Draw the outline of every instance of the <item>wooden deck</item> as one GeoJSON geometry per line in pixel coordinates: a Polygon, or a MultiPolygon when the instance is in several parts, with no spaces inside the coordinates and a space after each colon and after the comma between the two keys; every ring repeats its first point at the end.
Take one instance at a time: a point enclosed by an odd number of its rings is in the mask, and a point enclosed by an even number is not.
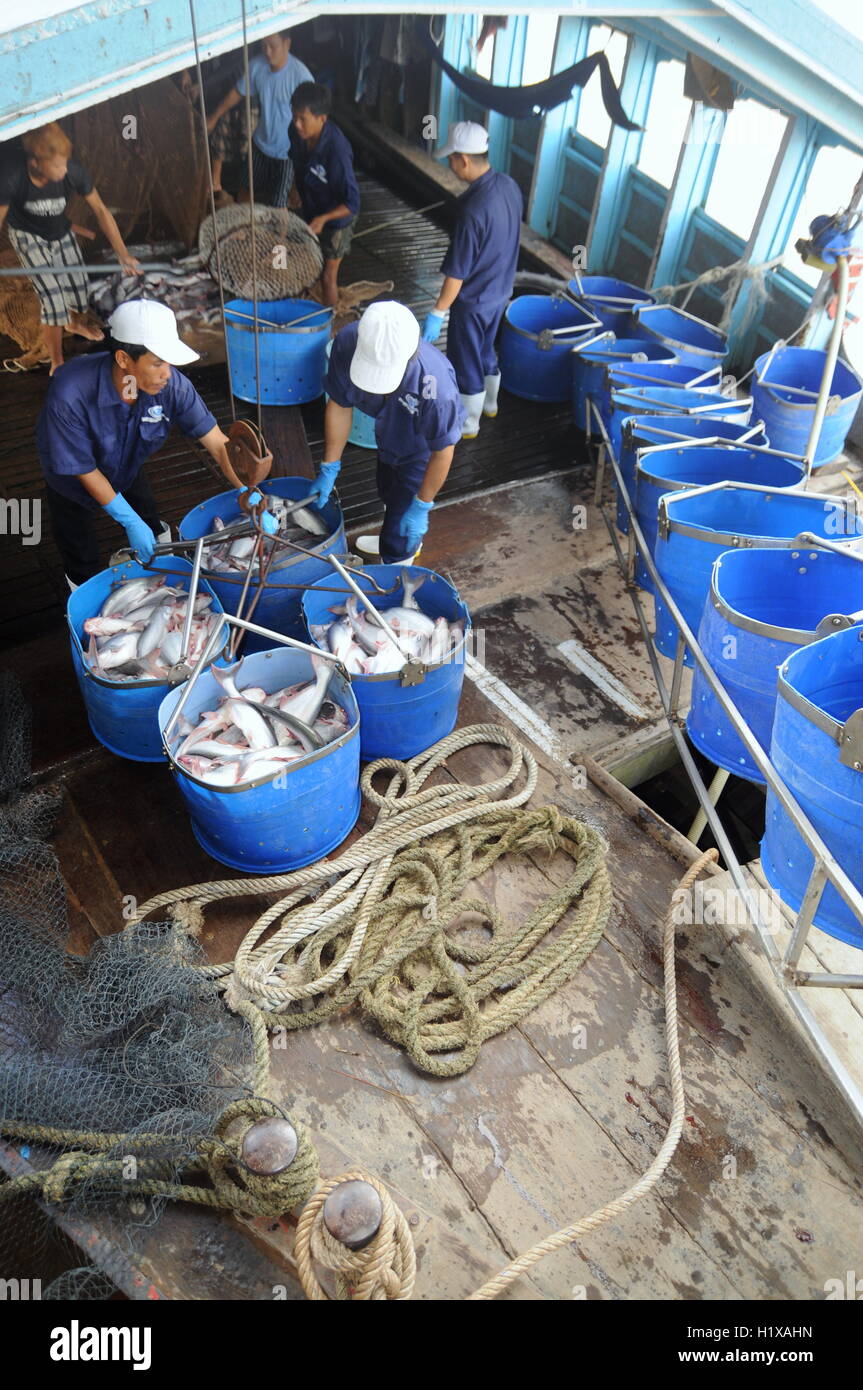
{"type": "MultiPolygon", "coordinates": [[[[638,721],[621,710],[618,690],[602,687],[559,655],[560,643],[573,638],[607,667],[653,722],[658,710],[597,515],[574,540],[567,502],[588,485],[578,475],[511,487],[438,510],[422,560],[456,579],[485,637],[485,655],[465,684],[460,724],[506,721],[500,702],[519,698],[534,722],[509,719],[530,740],[542,764],[538,799],[590,819],[607,837],[616,904],[607,935],[573,982],[508,1033],[488,1043],[466,1076],[442,1082],[418,1073],[402,1053],[350,1017],[290,1036],[288,1048],[271,1053],[275,1093],[311,1126],[328,1174],[360,1161],[388,1182],[409,1215],[420,1252],[418,1299],[459,1299],[530,1243],[624,1190],[648,1165],[664,1136],[670,1106],[664,1045],[659,925],[684,864],[580,771],[591,752],[638,731],[638,721]]],[[[827,1279],[853,1266],[860,1240],[863,1182],[852,1130],[813,1058],[722,928],[692,927],[678,932],[679,1003],[688,1119],[680,1148],[658,1191],[613,1225],[546,1261],[508,1295],[520,1299],[664,1299],[819,1299],[827,1279]]],[[[123,762],[94,745],[84,720],[61,630],[19,649],[17,661],[37,710],[37,763],[48,780],[63,776],[66,794],[57,846],[68,885],[75,951],[122,927],[121,900],[226,875],[197,845],[167,769],[123,762]]],[[[196,1210],[170,1211],[140,1259],[143,1276],[170,1299],[268,1299],[278,1285],[299,1296],[290,1266],[291,1223],[243,1223],[196,1210]]],[[[507,913],[525,912],[562,869],[556,862],[506,867],[486,888],[507,913]]],[[[203,941],[213,960],[227,959],[254,916],[254,899],[221,911],[203,941]]],[[[451,771],[465,780],[484,778],[499,762],[491,749],[456,755],[451,771]]]]}

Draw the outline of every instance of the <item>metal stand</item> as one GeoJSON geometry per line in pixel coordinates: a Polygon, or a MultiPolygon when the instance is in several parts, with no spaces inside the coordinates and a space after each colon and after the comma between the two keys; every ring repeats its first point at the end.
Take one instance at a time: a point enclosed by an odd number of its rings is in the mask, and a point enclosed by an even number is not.
{"type": "MultiPolygon", "coordinates": [[[[670,730],[701,807],[701,814],[710,828],[750,918],[780,990],[817,1047],[859,1123],[863,1126],[863,1090],[848,1070],[800,993],[802,987],[863,988],[863,976],[800,971],[797,966],[824,889],[829,882],[863,926],[863,895],[850,880],[786,786],[711,667],[675,601],[658,572],[642,532],[619,463],[595,403],[589,401],[600,433],[600,446],[610,464],[627,514],[631,536],[658,592],[678,625],[679,636],[670,694],[665,683],[637,588],[628,586],[670,730]],[[720,820],[711,792],[705,785],[687,744],[677,712],[684,654],[687,648],[744,746],[815,860],[808,885],[784,957],[780,952],[720,820]]],[[[627,560],[605,507],[600,506],[622,573],[627,574],[627,560]]],[[[834,543],[819,540],[819,544],[834,549],[834,543]]],[[[701,829],[694,821],[690,834],[701,829]]],[[[855,553],[839,545],[842,554],[855,553]]]]}

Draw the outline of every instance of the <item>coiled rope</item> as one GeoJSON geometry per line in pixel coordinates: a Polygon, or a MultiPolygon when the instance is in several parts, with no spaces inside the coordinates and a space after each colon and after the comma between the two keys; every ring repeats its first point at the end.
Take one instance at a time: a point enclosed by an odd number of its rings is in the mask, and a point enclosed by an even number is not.
{"type": "Polygon", "coordinates": [[[416,1256],[412,1237],[408,1223],[383,1184],[375,1177],[360,1169],[354,1169],[321,1185],[306,1205],[299,1220],[294,1242],[294,1254],[301,1283],[307,1298],[314,1301],[325,1301],[327,1295],[314,1269],[315,1264],[336,1273],[336,1299],[343,1301],[402,1301],[411,1298],[416,1274],[416,1256]],[[332,1236],[324,1223],[324,1205],[329,1194],[341,1184],[350,1181],[363,1181],[374,1187],[382,1201],[382,1220],[377,1233],[365,1248],[354,1252],[332,1236]]]}
{"type": "MultiPolygon", "coordinates": [[[[320,1173],[317,1155],[307,1129],[264,1095],[248,1095],[231,1102],[217,1118],[211,1136],[187,1136],[158,1133],[110,1133],[93,1130],[69,1130],[0,1117],[0,1135],[29,1143],[62,1146],[68,1150],[45,1169],[19,1175],[0,1186],[0,1203],[29,1192],[52,1204],[110,1196],[162,1198],[274,1218],[304,1203],[316,1187],[320,1173]],[[297,1137],[297,1153],[288,1167],[281,1173],[261,1175],[249,1170],[241,1156],[242,1134],[258,1120],[288,1119],[297,1137]],[[212,1185],[205,1187],[177,1175],[196,1172],[205,1176],[212,1185]],[[129,1159],[135,1160],[135,1176],[130,1176],[129,1159]]],[[[268,1036],[260,1011],[245,1003],[239,1010],[251,1026],[255,1057],[255,1088],[263,1090],[269,1075],[268,1036]]]]}
{"type": "Polygon", "coordinates": [[[497,725],[479,725],[458,731],[406,763],[384,758],[365,769],[361,789],[379,813],[374,827],[337,859],[275,877],[201,884],[159,895],[139,907],[137,920],[168,906],[189,929],[200,929],[205,905],[237,895],[283,893],[250,927],[232,963],[202,969],[212,978],[226,981],[226,1001],[233,1007],[248,1000],[264,1012],[269,1029],[312,1026],[357,1003],[388,1038],[406,1049],[418,1068],[439,1076],[459,1075],[473,1064],[484,1041],[516,1023],[570,978],[594,948],[607,925],[613,897],[600,832],[554,808],[522,809],[537,785],[537,762],[509,731],[497,725]],[[524,920],[512,923],[482,898],[464,895],[470,883],[506,855],[561,852],[573,859],[573,873],[524,920]],[[425,785],[455,751],[483,744],[502,747],[510,756],[503,776],[481,785],[425,785]],[[488,931],[488,941],[465,938],[462,930],[479,920],[488,931]],[[390,773],[388,789],[379,793],[372,783],[379,773],[390,773]],[[524,776],[522,789],[494,800],[524,776]]]}

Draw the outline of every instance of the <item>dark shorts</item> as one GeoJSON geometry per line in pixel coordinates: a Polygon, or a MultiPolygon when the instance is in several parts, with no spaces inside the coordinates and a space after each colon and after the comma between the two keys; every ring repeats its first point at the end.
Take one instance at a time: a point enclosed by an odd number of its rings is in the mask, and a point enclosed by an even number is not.
{"type": "MultiPolygon", "coordinates": [[[[294,177],[293,164],[289,158],[282,160],[271,157],[262,152],[253,140],[252,145],[253,156],[252,167],[252,175],[254,186],[254,200],[256,204],[280,208],[287,207],[294,177]]],[[[248,170],[244,167],[242,177],[242,186],[248,189],[248,170]]]]}
{"type": "Polygon", "coordinates": [[[355,216],[344,226],[334,228],[331,223],[327,223],[320,234],[319,239],[323,255],[325,260],[340,260],[347,255],[352,241],[355,224],[357,220],[355,216]]]}

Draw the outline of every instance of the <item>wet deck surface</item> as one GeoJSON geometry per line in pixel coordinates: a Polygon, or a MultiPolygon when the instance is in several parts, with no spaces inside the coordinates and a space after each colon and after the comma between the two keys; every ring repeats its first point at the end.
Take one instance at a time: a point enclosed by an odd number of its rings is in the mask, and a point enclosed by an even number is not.
{"type": "MultiPolygon", "coordinates": [[[[507,720],[533,741],[542,769],[536,804],[550,802],[599,826],[607,838],[616,901],[609,932],[574,980],[512,1030],[485,1045],[475,1067],[460,1079],[441,1081],[419,1074],[399,1051],[352,1017],[292,1035],[288,1049],[272,1052],[275,1091],[311,1126],[328,1174],[359,1160],[384,1178],[418,1220],[419,1298],[460,1298],[530,1243],[624,1190],[648,1165],[662,1142],[670,1106],[664,1046],[659,926],[683,866],[580,774],[579,758],[650,729],[660,713],[648,666],[602,520],[590,504],[591,476],[579,468],[564,470],[564,452],[543,480],[499,479],[501,490],[437,507],[422,561],[457,582],[483,636],[465,684],[459,725],[507,720]],[[587,526],[572,530],[572,505],[588,507],[587,526]]],[[[679,999],[687,1116],[680,1148],[658,1190],[619,1221],[547,1261],[508,1296],[516,1298],[682,1299],[820,1299],[826,1282],[855,1266],[863,1223],[863,1181],[845,1125],[819,1070],[766,1002],[757,980],[719,930],[695,926],[678,932],[679,999]]],[[[55,561],[48,540],[31,554],[8,544],[7,611],[19,636],[39,621],[39,634],[17,643],[11,655],[34,707],[36,768],[66,788],[57,846],[68,887],[74,950],[122,927],[122,899],[229,876],[194,841],[183,804],[167,768],[122,762],[94,743],[72,674],[55,561]]],[[[196,1210],[170,1213],[144,1257],[144,1272],[171,1298],[269,1299],[277,1283],[290,1289],[290,1228],[256,1229],[254,1244],[238,1237],[236,1223],[196,1210]]],[[[156,490],[172,520],[217,485],[208,465],[180,442],[151,467],[156,490]]],[[[32,480],[32,420],[38,382],[15,381],[16,433],[3,442],[5,486],[26,490],[32,480]]],[[[502,871],[486,889],[504,911],[522,914],[558,880],[563,866],[552,860],[502,871]]],[[[226,959],[256,915],[254,902],[244,900],[206,927],[203,942],[212,960],[226,959]]],[[[498,420],[484,425],[475,453],[489,465],[511,436],[514,420],[541,436],[524,404],[508,398],[498,420]]],[[[500,768],[497,753],[456,757],[451,773],[471,782],[500,768]]],[[[288,439],[297,412],[285,412],[280,428],[288,439]]]]}

